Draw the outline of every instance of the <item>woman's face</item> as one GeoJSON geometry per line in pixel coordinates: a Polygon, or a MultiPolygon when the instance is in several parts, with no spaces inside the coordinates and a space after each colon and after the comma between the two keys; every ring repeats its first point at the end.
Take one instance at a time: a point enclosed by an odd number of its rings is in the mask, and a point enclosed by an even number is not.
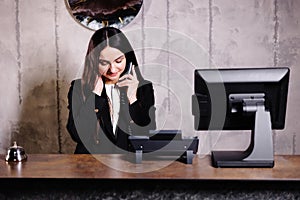
{"type": "Polygon", "coordinates": [[[120,77],[120,76],[125,69],[126,63],[126,58],[124,54],[119,50],[115,48],[107,46],[107,47],[103,49],[100,53],[99,60],[99,64],[98,69],[100,74],[105,78],[105,83],[108,84],[113,84],[117,83],[120,77]]]}

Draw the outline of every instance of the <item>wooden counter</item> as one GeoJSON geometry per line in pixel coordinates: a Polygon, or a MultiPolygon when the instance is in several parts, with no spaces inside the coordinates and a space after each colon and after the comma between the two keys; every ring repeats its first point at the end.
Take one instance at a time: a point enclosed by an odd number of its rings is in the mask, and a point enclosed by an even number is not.
{"type": "Polygon", "coordinates": [[[215,168],[210,165],[210,156],[202,156],[198,155],[194,157],[193,164],[187,164],[177,161],[173,161],[169,159],[151,160],[146,160],[139,164],[135,164],[127,159],[125,155],[79,155],[57,154],[30,154],[27,161],[22,163],[7,163],[4,159],[4,155],[0,155],[2,162],[0,162],[0,179],[13,178],[18,178],[69,179],[146,179],[161,180],[165,179],[184,180],[261,180],[284,181],[300,181],[300,156],[275,156],[275,164],[274,168],[215,168]]]}

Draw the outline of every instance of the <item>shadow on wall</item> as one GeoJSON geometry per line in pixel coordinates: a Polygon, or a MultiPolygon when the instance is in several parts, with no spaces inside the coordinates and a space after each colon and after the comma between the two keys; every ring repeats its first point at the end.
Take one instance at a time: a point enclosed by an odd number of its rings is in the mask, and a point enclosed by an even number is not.
{"type": "MultiPolygon", "coordinates": [[[[16,127],[12,134],[12,141],[17,141],[18,145],[24,147],[25,151],[30,154],[41,153],[61,153],[61,149],[60,146],[65,144],[60,144],[61,139],[59,139],[59,128],[57,112],[58,112],[56,89],[56,80],[45,81],[39,85],[35,85],[29,89],[26,95],[24,96],[22,104],[22,109],[20,117],[19,122],[16,127]]],[[[70,143],[71,141],[66,140],[64,143],[70,143]]],[[[62,122],[63,128],[65,123],[66,122],[62,122]]]]}

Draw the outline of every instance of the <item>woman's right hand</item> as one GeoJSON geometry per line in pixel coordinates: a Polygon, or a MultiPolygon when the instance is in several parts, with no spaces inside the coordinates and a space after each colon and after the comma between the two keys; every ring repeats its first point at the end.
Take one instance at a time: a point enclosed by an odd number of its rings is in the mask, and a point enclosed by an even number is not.
{"type": "Polygon", "coordinates": [[[93,92],[94,93],[99,96],[101,96],[101,95],[103,88],[103,84],[102,77],[98,75],[97,76],[95,82],[95,84],[93,92]]]}

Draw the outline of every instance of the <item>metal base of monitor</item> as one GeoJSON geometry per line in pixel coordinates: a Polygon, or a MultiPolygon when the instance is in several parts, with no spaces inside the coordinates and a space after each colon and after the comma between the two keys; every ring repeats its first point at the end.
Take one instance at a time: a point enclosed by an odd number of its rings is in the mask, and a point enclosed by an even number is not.
{"type": "Polygon", "coordinates": [[[215,167],[253,167],[270,168],[274,167],[274,160],[246,160],[242,159],[245,157],[245,152],[243,151],[213,151],[211,157],[212,155],[212,165],[215,167]]]}
{"type": "Polygon", "coordinates": [[[270,112],[265,110],[264,99],[261,94],[257,94],[245,95],[236,94],[232,99],[239,101],[242,99],[244,106],[244,112],[255,112],[255,125],[252,130],[251,141],[249,147],[244,151],[212,151],[212,163],[214,167],[274,167],[273,139],[271,125],[271,121],[270,112]]]}

